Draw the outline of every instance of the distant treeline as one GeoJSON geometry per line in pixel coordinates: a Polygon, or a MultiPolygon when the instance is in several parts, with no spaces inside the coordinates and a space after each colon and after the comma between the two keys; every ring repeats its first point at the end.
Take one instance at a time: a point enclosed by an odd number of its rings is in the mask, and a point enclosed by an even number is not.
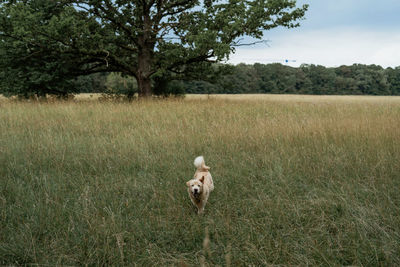
{"type": "MultiPolygon", "coordinates": [[[[226,69],[219,75],[215,75],[213,82],[199,81],[173,81],[163,85],[162,94],[177,94],[248,94],[252,93],[287,94],[345,95],[400,95],[400,67],[384,69],[380,66],[355,64],[351,66],[343,66],[332,68],[316,65],[302,65],[297,68],[275,63],[266,65],[257,63],[253,65],[241,64],[235,66],[221,65],[216,65],[215,72],[221,72],[221,69],[226,69]]],[[[129,92],[137,91],[137,85],[134,77],[122,76],[117,73],[99,73],[86,76],[82,76],[74,80],[71,84],[69,92],[78,93],[100,93],[125,95],[129,92]]],[[[7,96],[7,91],[5,87],[0,92],[7,96]]],[[[154,91],[157,95],[157,87],[154,91]]]]}
{"type": "Polygon", "coordinates": [[[381,66],[355,64],[351,66],[342,66],[335,68],[327,68],[323,66],[315,65],[306,65],[296,68],[276,63],[266,65],[257,63],[253,65],[240,64],[233,67],[231,73],[223,76],[213,84],[199,81],[193,82],[185,82],[186,93],[212,93],[235,94],[258,93],[287,94],[305,94],[328,95],[400,95],[400,67],[383,69],[381,66]]]}
{"type": "MultiPolygon", "coordinates": [[[[305,94],[328,95],[400,95],[400,67],[383,69],[381,66],[355,64],[351,66],[342,66],[334,68],[329,68],[317,65],[303,65],[297,68],[284,65],[278,63],[265,65],[257,63],[253,65],[241,64],[231,67],[228,74],[223,74],[212,83],[203,81],[176,81],[170,84],[170,92],[174,94],[181,94],[185,93],[196,94],[236,94],[259,93],[284,94],[305,94]]],[[[91,77],[81,77],[78,82],[81,92],[106,92],[123,93],[136,87],[136,82],[131,78],[124,78],[115,74],[106,75],[98,74],[91,77]]]]}

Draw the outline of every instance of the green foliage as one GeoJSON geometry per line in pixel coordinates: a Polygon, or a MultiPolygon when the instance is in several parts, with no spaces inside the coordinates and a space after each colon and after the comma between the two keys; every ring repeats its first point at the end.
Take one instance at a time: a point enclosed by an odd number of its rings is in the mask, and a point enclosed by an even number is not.
{"type": "Polygon", "coordinates": [[[156,79],[155,81],[154,94],[158,96],[160,96],[167,97],[172,95],[177,96],[181,96],[185,94],[185,87],[183,82],[182,81],[174,80],[156,79]]]}
{"type": "Polygon", "coordinates": [[[390,93],[393,95],[400,95],[400,67],[394,68],[396,69],[389,68],[386,70],[387,76],[387,81],[390,86],[390,93]]]}
{"type": "Polygon", "coordinates": [[[255,93],[292,94],[338,95],[400,95],[400,68],[394,68],[383,69],[381,66],[356,64],[351,66],[342,66],[335,68],[327,68],[322,66],[310,65],[303,65],[298,68],[291,67],[280,64],[271,64],[265,65],[257,63],[253,65],[240,64],[236,66],[231,66],[231,72],[228,74],[224,74],[213,84],[202,82],[185,82],[186,93],[219,93],[232,94],[255,93]]]}
{"type": "Polygon", "coordinates": [[[203,79],[214,63],[227,59],[240,43],[241,37],[246,36],[261,39],[264,31],[280,26],[291,28],[299,26],[298,21],[304,17],[308,5],[296,7],[296,0],[280,0],[258,1],[233,0],[225,1],[211,0],[203,1],[121,0],[117,1],[79,0],[56,1],[48,0],[5,0],[0,3],[0,50],[5,59],[0,64],[1,71],[7,78],[1,82],[6,85],[6,95],[42,94],[50,93],[67,94],[76,91],[70,81],[78,76],[99,72],[116,72],[135,77],[140,95],[150,95],[160,79],[165,81],[203,79]]]}
{"type": "Polygon", "coordinates": [[[91,69],[95,61],[92,57],[76,51],[73,47],[80,42],[84,42],[86,47],[90,50],[90,43],[98,40],[90,34],[90,31],[99,29],[97,21],[90,19],[83,21],[80,13],[70,6],[58,1],[34,0],[30,1],[3,1],[0,7],[0,53],[1,57],[0,66],[3,77],[0,81],[0,87],[5,95],[16,95],[28,97],[33,95],[42,96],[47,94],[66,95],[81,91],[75,80],[78,76],[92,73],[91,69]]]}
{"type": "Polygon", "coordinates": [[[80,76],[74,79],[74,83],[73,85],[79,93],[103,93],[107,91],[107,83],[110,76],[106,73],[96,73],[92,74],[83,76],[80,76]]]}
{"type": "Polygon", "coordinates": [[[107,87],[106,93],[110,94],[127,95],[131,93],[137,93],[137,85],[136,81],[133,77],[120,75],[122,74],[120,73],[112,73],[107,76],[106,84],[105,82],[106,89],[107,87]]]}

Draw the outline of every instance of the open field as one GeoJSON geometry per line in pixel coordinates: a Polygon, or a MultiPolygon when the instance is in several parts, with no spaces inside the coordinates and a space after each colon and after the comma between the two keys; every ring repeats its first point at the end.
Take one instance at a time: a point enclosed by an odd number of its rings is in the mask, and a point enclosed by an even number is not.
{"type": "MultiPolygon", "coordinates": [[[[188,100],[203,100],[207,99],[224,100],[237,100],[241,101],[246,100],[260,100],[269,101],[292,102],[320,103],[324,102],[327,103],[336,103],[340,102],[361,103],[400,103],[400,96],[372,96],[368,95],[360,96],[347,96],[339,95],[335,96],[317,95],[300,95],[266,94],[222,94],[218,95],[214,94],[209,95],[205,94],[202,95],[198,94],[189,94],[184,97],[188,100]]],[[[85,93],[81,94],[75,95],[75,100],[97,100],[102,94],[93,94],[85,93]]]]}
{"type": "MultiPolygon", "coordinates": [[[[380,96],[364,95],[360,96],[356,95],[299,95],[277,94],[188,94],[183,97],[187,100],[234,100],[239,101],[248,100],[283,102],[310,103],[378,103],[382,104],[389,103],[400,104],[400,96],[380,96]]],[[[98,101],[103,95],[99,93],[82,93],[74,95],[74,101],[78,102],[87,101],[98,101]]],[[[9,100],[0,94],[0,101],[7,101],[9,100]]]]}
{"type": "Polygon", "coordinates": [[[52,103],[22,103],[4,101],[0,103],[0,265],[18,264],[81,265],[196,266],[333,265],[400,266],[400,101],[399,97],[318,97],[306,96],[226,97],[189,96],[184,100],[139,101],[131,103],[99,103],[95,101],[52,103]],[[202,154],[211,168],[215,186],[203,216],[197,216],[187,194],[185,184],[194,174],[193,159],[202,154]]]}

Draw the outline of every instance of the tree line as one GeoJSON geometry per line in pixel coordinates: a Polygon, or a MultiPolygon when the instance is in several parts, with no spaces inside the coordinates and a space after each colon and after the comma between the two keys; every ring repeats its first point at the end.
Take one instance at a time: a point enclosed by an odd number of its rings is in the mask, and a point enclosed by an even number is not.
{"type": "MultiPolygon", "coordinates": [[[[302,94],[325,95],[400,95],[400,67],[385,69],[377,65],[370,65],[356,64],[349,66],[342,66],[334,68],[329,68],[318,65],[302,65],[298,67],[292,67],[278,63],[270,64],[261,64],[257,63],[252,65],[247,64],[231,65],[218,65],[214,68],[215,76],[214,81],[194,80],[173,80],[159,90],[155,89],[156,95],[211,94],[261,94],[265,93],[274,94],[302,94]]],[[[77,77],[69,83],[71,87],[69,92],[78,93],[101,93],[111,95],[126,96],[130,93],[138,94],[138,85],[135,78],[117,73],[98,73],[89,75],[77,77]]],[[[9,96],[13,95],[5,85],[0,89],[0,93],[9,96]]]]}
{"type": "MultiPolygon", "coordinates": [[[[176,95],[188,93],[189,94],[261,94],[265,93],[274,94],[302,94],[325,95],[400,95],[400,67],[383,69],[383,67],[376,65],[370,65],[356,64],[349,66],[343,66],[332,68],[328,68],[320,65],[304,64],[299,67],[292,67],[278,63],[270,64],[263,64],[257,63],[252,65],[247,64],[229,65],[219,65],[223,72],[216,68],[215,72],[219,72],[216,79],[212,82],[199,80],[185,81],[173,81],[164,89],[163,93],[176,95]]],[[[114,74],[107,79],[103,87],[107,91],[113,93],[123,93],[129,90],[129,86],[134,90],[138,90],[134,80],[127,81],[126,78],[114,74]]]]}
{"type": "Polygon", "coordinates": [[[258,93],[287,94],[304,94],[327,95],[400,95],[400,67],[385,69],[377,65],[370,65],[356,64],[349,66],[342,66],[333,68],[329,68],[318,65],[310,65],[304,64],[297,68],[277,63],[267,65],[257,63],[253,65],[240,64],[232,67],[231,73],[223,75],[213,84],[207,82],[199,81],[188,82],[184,85],[186,93],[212,93],[235,94],[258,93]]]}

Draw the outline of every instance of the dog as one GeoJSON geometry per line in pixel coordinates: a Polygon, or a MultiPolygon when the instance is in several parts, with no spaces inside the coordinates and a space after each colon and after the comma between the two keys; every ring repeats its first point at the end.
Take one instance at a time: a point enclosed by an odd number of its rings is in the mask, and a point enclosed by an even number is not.
{"type": "Polygon", "coordinates": [[[194,164],[197,169],[194,175],[194,178],[187,182],[186,184],[188,188],[188,192],[192,203],[196,206],[198,210],[198,214],[203,214],[205,206],[208,200],[210,192],[214,190],[214,185],[210,171],[209,173],[210,167],[206,166],[203,156],[200,156],[194,159],[194,164]]]}

